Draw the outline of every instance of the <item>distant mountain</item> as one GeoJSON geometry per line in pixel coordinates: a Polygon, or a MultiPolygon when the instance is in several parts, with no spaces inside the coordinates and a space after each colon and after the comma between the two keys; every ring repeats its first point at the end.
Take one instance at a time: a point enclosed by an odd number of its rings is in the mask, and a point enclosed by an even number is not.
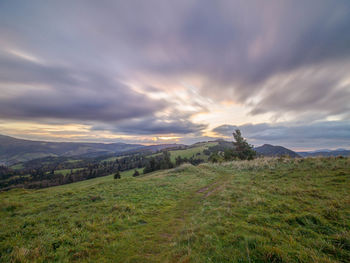
{"type": "Polygon", "coordinates": [[[49,156],[76,156],[93,157],[105,155],[118,154],[139,151],[155,151],[167,148],[176,147],[176,144],[155,145],[147,146],[139,144],[113,143],[85,143],[63,142],[55,142],[35,141],[19,139],[7,136],[0,135],[0,164],[10,165],[16,163],[49,156]]]}
{"type": "Polygon", "coordinates": [[[309,153],[325,152],[330,152],[333,150],[325,149],[317,149],[319,150],[309,151],[309,153]]]}
{"type": "Polygon", "coordinates": [[[276,146],[268,144],[264,144],[264,145],[257,147],[254,148],[254,149],[257,153],[262,155],[265,156],[278,156],[287,155],[294,158],[295,157],[302,157],[295,152],[291,150],[281,146],[276,146]]]}
{"type": "Polygon", "coordinates": [[[332,156],[350,156],[350,150],[340,149],[336,149],[338,150],[329,150],[306,152],[297,152],[300,156],[305,157],[310,157],[323,156],[327,157],[332,156]]]}

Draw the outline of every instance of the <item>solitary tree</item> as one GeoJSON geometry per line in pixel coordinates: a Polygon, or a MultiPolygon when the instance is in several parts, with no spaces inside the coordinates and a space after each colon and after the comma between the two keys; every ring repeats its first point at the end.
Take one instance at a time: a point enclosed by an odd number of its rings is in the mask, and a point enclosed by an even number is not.
{"type": "Polygon", "coordinates": [[[117,170],[117,171],[114,175],[114,179],[120,179],[121,177],[119,170],[117,170]]]}
{"type": "Polygon", "coordinates": [[[256,156],[256,152],[253,150],[253,146],[251,145],[243,138],[239,129],[236,129],[234,133],[233,131],[233,136],[235,141],[233,142],[234,146],[233,155],[234,157],[243,160],[252,160],[256,156]]]}

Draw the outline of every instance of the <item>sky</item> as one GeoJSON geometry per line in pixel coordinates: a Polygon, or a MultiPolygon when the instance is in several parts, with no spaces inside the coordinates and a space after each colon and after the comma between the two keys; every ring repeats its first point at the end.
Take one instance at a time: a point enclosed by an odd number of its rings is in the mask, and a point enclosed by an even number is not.
{"type": "Polygon", "coordinates": [[[266,143],[288,147],[295,150],[350,148],[350,0],[217,0],[182,0],[172,1],[156,0],[138,1],[100,0],[51,1],[0,0],[0,133],[19,138],[56,141],[120,142],[149,144],[170,143],[191,143],[222,138],[232,141],[232,132],[238,128],[249,143],[256,146],[266,143]]]}

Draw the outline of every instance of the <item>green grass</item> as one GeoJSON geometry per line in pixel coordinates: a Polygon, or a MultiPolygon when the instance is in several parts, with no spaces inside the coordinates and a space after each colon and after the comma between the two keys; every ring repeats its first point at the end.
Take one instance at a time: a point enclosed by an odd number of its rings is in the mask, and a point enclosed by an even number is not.
{"type": "Polygon", "coordinates": [[[114,156],[113,157],[109,157],[105,159],[101,160],[101,162],[105,162],[103,161],[110,162],[115,162],[117,158],[118,159],[119,158],[114,156]]]}
{"type": "Polygon", "coordinates": [[[318,158],[314,159],[260,159],[250,162],[244,161],[219,164],[186,165],[170,170],[157,172],[135,178],[127,175],[115,181],[111,175],[67,185],[38,190],[17,189],[0,193],[0,262],[217,262],[350,262],[350,159],[318,158]]]}
{"type": "Polygon", "coordinates": [[[75,168],[73,169],[65,169],[55,170],[56,175],[57,174],[61,174],[65,176],[71,173],[71,171],[75,172],[76,171],[82,170],[84,168],[75,168]]]}
{"type": "Polygon", "coordinates": [[[19,170],[24,168],[23,163],[17,163],[17,164],[10,166],[10,168],[15,170],[19,170]]]}
{"type": "Polygon", "coordinates": [[[208,159],[208,156],[203,154],[203,151],[209,148],[209,147],[217,145],[217,142],[208,142],[206,143],[198,143],[194,145],[194,146],[187,149],[181,150],[175,150],[169,151],[171,160],[173,162],[175,162],[176,157],[181,156],[181,158],[189,158],[193,156],[194,156],[195,159],[202,159],[205,161],[209,160],[208,159]]]}
{"type": "Polygon", "coordinates": [[[80,159],[70,159],[65,162],[69,163],[73,163],[81,161],[80,159]]]}
{"type": "Polygon", "coordinates": [[[122,178],[126,176],[131,176],[133,175],[135,170],[137,170],[141,176],[143,172],[143,169],[145,168],[139,168],[135,169],[132,169],[120,172],[122,178]]]}

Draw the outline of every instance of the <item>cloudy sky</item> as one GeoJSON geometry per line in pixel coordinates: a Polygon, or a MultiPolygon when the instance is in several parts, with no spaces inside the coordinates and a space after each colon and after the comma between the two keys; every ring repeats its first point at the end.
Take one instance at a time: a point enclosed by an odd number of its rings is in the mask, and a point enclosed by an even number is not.
{"type": "Polygon", "coordinates": [[[0,4],[0,133],[21,138],[60,141],[81,141],[157,143],[188,143],[220,137],[230,139],[233,129],[240,128],[249,142],[255,145],[266,143],[283,145],[298,150],[322,148],[350,148],[350,0],[240,0],[215,1],[209,0],[179,0],[175,1],[153,0],[50,1],[2,0],[0,4]]]}

